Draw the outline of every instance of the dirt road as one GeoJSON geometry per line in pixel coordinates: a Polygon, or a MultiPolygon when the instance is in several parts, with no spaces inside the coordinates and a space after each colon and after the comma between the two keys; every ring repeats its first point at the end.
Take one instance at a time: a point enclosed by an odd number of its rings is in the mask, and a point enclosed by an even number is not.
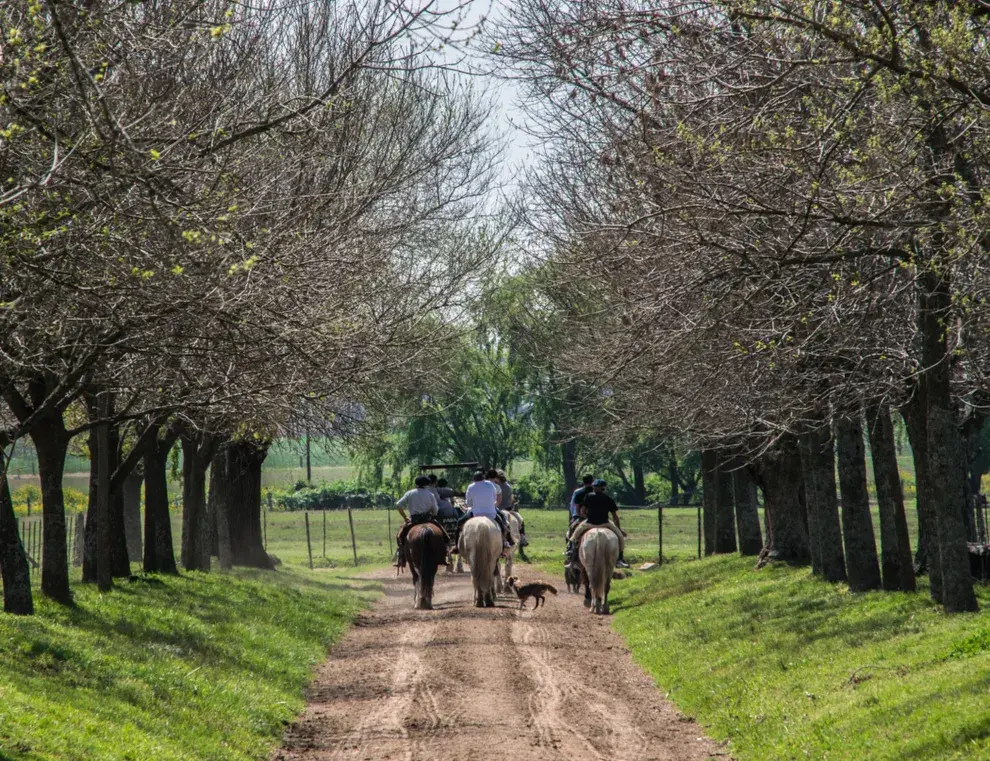
{"type": "MultiPolygon", "coordinates": [[[[412,611],[412,584],[407,576],[385,579],[386,596],[362,616],[321,667],[310,690],[307,711],[287,733],[283,746],[272,758],[277,761],[378,760],[444,761],[565,759],[569,761],[692,761],[727,756],[723,748],[704,737],[697,724],[678,714],[632,660],[606,619],[587,614],[579,596],[562,591],[537,611],[519,611],[516,599],[502,596],[496,609],[472,608],[469,575],[439,576],[433,612],[412,611]]],[[[537,577],[521,574],[527,582],[537,577]]]]}

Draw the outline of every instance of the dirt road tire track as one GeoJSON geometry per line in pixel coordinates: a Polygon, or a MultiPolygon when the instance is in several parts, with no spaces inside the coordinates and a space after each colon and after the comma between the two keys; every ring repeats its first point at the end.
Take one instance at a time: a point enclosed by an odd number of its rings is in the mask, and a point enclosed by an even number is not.
{"type": "Polygon", "coordinates": [[[289,730],[272,761],[491,761],[496,758],[520,761],[690,761],[727,757],[723,747],[704,737],[698,725],[679,714],[635,664],[605,618],[588,616],[578,596],[562,592],[537,611],[519,611],[516,599],[501,595],[495,609],[474,609],[469,575],[438,576],[434,611],[412,611],[412,586],[408,576],[398,578],[382,576],[386,596],[362,615],[319,670],[310,689],[305,713],[289,730]]]}

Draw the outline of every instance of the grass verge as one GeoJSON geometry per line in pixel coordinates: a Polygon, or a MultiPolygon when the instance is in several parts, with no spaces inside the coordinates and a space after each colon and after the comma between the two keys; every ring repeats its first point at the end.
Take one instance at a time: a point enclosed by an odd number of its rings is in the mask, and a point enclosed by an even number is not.
{"type": "Polygon", "coordinates": [[[0,759],[117,760],[265,759],[285,728],[303,708],[303,690],[313,670],[375,589],[375,584],[325,572],[308,574],[285,568],[277,573],[238,571],[231,573],[187,573],[180,577],[143,577],[118,584],[112,593],[101,596],[92,586],[75,586],[77,608],[67,609],[41,600],[36,617],[0,617],[0,759]]]}
{"type": "MultiPolygon", "coordinates": [[[[812,579],[807,569],[776,567],[753,571],[751,559],[726,557],[674,564],[613,586],[614,624],[633,651],[635,657],[684,712],[699,719],[717,740],[730,740],[732,755],[740,761],[786,759],[881,760],[890,759],[990,759],[990,620],[983,614],[948,616],[934,608],[926,592],[850,594],[843,585],[830,585],[812,579]]],[[[978,590],[982,608],[990,607],[990,589],[978,590]]]]}

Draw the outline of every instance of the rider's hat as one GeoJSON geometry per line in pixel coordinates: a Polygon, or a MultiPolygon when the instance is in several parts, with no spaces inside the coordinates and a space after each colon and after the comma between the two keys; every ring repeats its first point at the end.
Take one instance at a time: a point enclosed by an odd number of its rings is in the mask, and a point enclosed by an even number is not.
{"type": "Polygon", "coordinates": [[[605,480],[601,479],[597,479],[593,482],[592,486],[595,487],[607,487],[607,483],[605,480]]]}

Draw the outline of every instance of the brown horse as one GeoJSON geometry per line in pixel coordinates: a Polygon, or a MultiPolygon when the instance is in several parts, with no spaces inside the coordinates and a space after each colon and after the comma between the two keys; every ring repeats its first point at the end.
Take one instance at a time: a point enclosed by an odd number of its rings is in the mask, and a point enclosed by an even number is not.
{"type": "Polygon", "coordinates": [[[404,544],[404,551],[406,562],[411,571],[414,587],[414,609],[431,610],[434,584],[438,567],[446,564],[447,550],[445,539],[442,530],[437,525],[430,523],[424,523],[413,526],[409,531],[404,544]]]}

